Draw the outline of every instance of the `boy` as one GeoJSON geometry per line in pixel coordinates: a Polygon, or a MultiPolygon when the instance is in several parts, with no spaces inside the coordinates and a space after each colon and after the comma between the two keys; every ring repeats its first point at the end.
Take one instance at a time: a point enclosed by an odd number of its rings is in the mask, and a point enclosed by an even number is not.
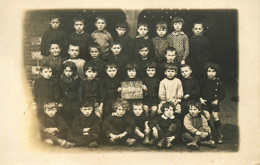
{"type": "Polygon", "coordinates": [[[97,43],[94,43],[89,46],[89,50],[90,52],[91,58],[87,63],[87,65],[96,65],[97,69],[97,78],[103,78],[105,74],[105,63],[103,59],[101,58],[100,57],[101,54],[100,47],[97,43]]]}
{"type": "Polygon", "coordinates": [[[189,113],[185,116],[184,121],[184,127],[186,128],[186,132],[182,134],[182,138],[184,142],[186,142],[188,147],[191,149],[199,149],[198,145],[199,143],[203,145],[215,148],[216,146],[214,141],[210,139],[211,130],[209,126],[208,125],[206,118],[204,116],[200,114],[201,112],[202,107],[200,103],[196,101],[193,101],[189,102],[189,113]]]}
{"type": "Polygon", "coordinates": [[[134,122],[130,117],[130,116],[126,114],[126,109],[125,107],[127,106],[123,100],[118,100],[114,103],[113,110],[114,108],[114,112],[106,118],[103,124],[103,127],[105,135],[109,140],[110,144],[117,144],[124,143],[129,146],[133,146],[135,144],[136,140],[132,138],[129,138],[133,135],[134,129],[134,122]]]}
{"type": "Polygon", "coordinates": [[[159,108],[164,102],[171,102],[175,105],[176,109],[175,113],[176,113],[180,114],[181,112],[180,104],[183,96],[183,90],[181,81],[177,78],[175,77],[177,74],[178,69],[177,66],[169,64],[166,64],[164,73],[166,76],[166,78],[165,78],[160,82],[158,95],[160,102],[159,108]]]}
{"type": "Polygon", "coordinates": [[[110,48],[112,53],[112,54],[109,55],[108,59],[109,63],[113,63],[117,65],[118,67],[118,74],[121,79],[123,78],[124,74],[124,68],[126,65],[128,60],[126,55],[122,53],[122,46],[119,42],[116,42],[112,43],[110,48]]]}
{"type": "Polygon", "coordinates": [[[93,114],[94,104],[88,101],[83,103],[82,102],[80,109],[81,113],[76,116],[73,121],[71,129],[69,136],[71,140],[75,142],[75,146],[81,146],[98,147],[98,141],[100,137],[101,131],[101,124],[102,122],[100,118],[94,113],[93,114]]]}
{"type": "Polygon", "coordinates": [[[74,26],[75,31],[70,34],[69,37],[69,42],[73,42],[79,45],[80,49],[79,58],[84,59],[86,61],[90,58],[89,51],[88,49],[90,44],[93,42],[91,35],[84,31],[85,23],[83,18],[79,17],[74,19],[73,18],[74,26]]]}
{"type": "Polygon", "coordinates": [[[174,116],[175,111],[175,107],[173,103],[169,102],[166,102],[162,104],[161,109],[162,115],[156,117],[155,119],[148,123],[150,128],[152,128],[152,133],[154,137],[154,139],[157,143],[156,147],[157,146],[160,149],[164,147],[166,143],[166,147],[168,148],[172,147],[172,145],[173,141],[179,137],[180,130],[181,126],[179,119],[174,116]]]}
{"type": "Polygon", "coordinates": [[[146,44],[148,48],[150,51],[150,55],[153,59],[154,55],[154,46],[152,41],[148,36],[149,29],[147,24],[145,23],[138,23],[137,28],[137,34],[138,34],[134,40],[133,42],[134,42],[135,55],[138,56],[138,51],[139,53],[140,47],[138,47],[142,44],[146,44]]]}
{"type": "Polygon", "coordinates": [[[161,20],[156,23],[156,30],[157,36],[156,36],[152,39],[155,51],[154,56],[156,61],[160,63],[164,62],[165,60],[164,56],[165,56],[164,52],[169,45],[166,34],[168,29],[167,24],[165,21],[161,20]]]}
{"type": "Polygon", "coordinates": [[[58,80],[57,78],[53,78],[52,75],[52,70],[51,66],[47,64],[43,64],[40,68],[40,73],[41,77],[37,79],[36,80],[34,84],[33,91],[33,93],[37,108],[37,113],[38,117],[40,117],[44,114],[43,107],[45,102],[49,100],[55,100],[53,101],[59,100],[58,80]]]}
{"type": "Polygon", "coordinates": [[[193,35],[190,39],[190,53],[189,60],[192,67],[198,79],[202,78],[203,68],[206,63],[212,60],[212,50],[209,41],[203,34],[204,29],[203,27],[203,23],[199,22],[195,22],[193,25],[192,32],[193,30],[193,35]]]}
{"type": "Polygon", "coordinates": [[[145,95],[143,100],[144,106],[143,108],[145,112],[146,116],[149,116],[149,109],[151,117],[154,117],[157,113],[157,107],[159,103],[158,96],[158,92],[160,80],[155,76],[156,74],[156,63],[152,62],[150,62],[145,65],[147,75],[143,80],[144,85],[147,87],[146,95],[145,95]]]}
{"type": "Polygon", "coordinates": [[[68,53],[70,57],[71,58],[66,61],[70,61],[74,62],[77,67],[78,74],[81,79],[84,79],[85,78],[84,71],[85,60],[79,58],[80,48],[78,44],[74,43],[70,43],[68,47],[68,53]]]}
{"type": "Polygon", "coordinates": [[[115,102],[119,96],[119,94],[117,90],[120,86],[121,80],[118,75],[118,71],[117,66],[113,63],[108,63],[105,70],[107,75],[104,77],[103,81],[105,82],[104,85],[105,98],[103,119],[105,119],[108,115],[112,113],[112,106],[113,102],[115,102]]]}
{"type": "Polygon", "coordinates": [[[116,42],[120,43],[122,47],[122,54],[125,54],[127,56],[127,60],[131,60],[134,51],[133,50],[133,42],[132,38],[128,35],[126,33],[128,29],[127,23],[124,21],[120,22],[117,22],[116,25],[115,30],[116,28],[117,35],[114,40],[116,42]]]}
{"type": "Polygon", "coordinates": [[[86,65],[85,67],[85,71],[86,79],[83,79],[83,80],[80,85],[79,94],[79,99],[80,103],[84,102],[86,100],[92,101],[94,104],[95,109],[94,109],[96,114],[98,117],[102,117],[103,111],[104,96],[103,87],[102,81],[96,78],[97,74],[97,67],[94,65],[86,65]]]}
{"type": "Polygon", "coordinates": [[[46,102],[48,103],[44,104],[44,111],[45,115],[43,115],[40,119],[40,125],[41,137],[44,142],[50,145],[58,145],[67,148],[73,147],[76,144],[68,142],[65,140],[64,139],[68,128],[64,120],[57,114],[58,108],[58,103],[54,102],[46,102]]]}
{"type": "MultiPolygon", "coordinates": [[[[55,15],[54,15],[50,17],[50,23],[49,21],[50,27],[50,28],[44,32],[42,39],[41,46],[40,51],[41,49],[41,54],[44,56],[48,56],[49,54],[49,46],[51,42],[51,41],[55,40],[59,40],[60,42],[60,47],[63,51],[67,43],[67,37],[65,32],[59,28],[61,23],[61,18],[55,15]]],[[[65,52],[60,53],[63,55],[66,55],[65,54],[65,52]]],[[[64,57],[66,56],[62,56],[64,57]]]]}
{"type": "Polygon", "coordinates": [[[43,57],[42,64],[48,64],[52,67],[53,71],[52,69],[52,76],[54,77],[58,77],[59,79],[59,77],[62,73],[62,65],[65,60],[60,54],[61,50],[60,44],[59,41],[55,40],[52,40],[50,44],[49,51],[51,54],[49,56],[45,57],[43,57]]]}
{"type": "Polygon", "coordinates": [[[99,44],[102,56],[102,59],[106,61],[109,54],[109,49],[110,45],[113,41],[113,39],[110,33],[105,29],[107,25],[107,22],[105,18],[101,16],[97,16],[99,17],[96,17],[95,25],[97,29],[91,35],[95,42],[99,44]]]}
{"type": "Polygon", "coordinates": [[[200,96],[200,88],[198,80],[193,77],[192,74],[192,70],[190,66],[186,64],[182,65],[181,64],[180,71],[182,76],[181,80],[183,88],[183,92],[184,94],[182,102],[182,116],[184,117],[188,112],[188,107],[187,103],[192,100],[198,100],[200,96]]]}

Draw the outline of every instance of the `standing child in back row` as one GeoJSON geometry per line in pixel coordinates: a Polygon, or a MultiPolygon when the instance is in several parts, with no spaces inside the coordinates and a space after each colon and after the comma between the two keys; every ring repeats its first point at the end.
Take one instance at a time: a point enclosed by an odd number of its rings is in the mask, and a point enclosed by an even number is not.
{"type": "Polygon", "coordinates": [[[182,29],[184,22],[183,18],[179,17],[175,17],[172,22],[172,23],[174,30],[172,33],[167,36],[169,42],[169,46],[173,47],[176,49],[177,53],[177,61],[181,64],[185,64],[186,58],[188,57],[189,53],[189,42],[188,37],[182,30],[182,29]]]}

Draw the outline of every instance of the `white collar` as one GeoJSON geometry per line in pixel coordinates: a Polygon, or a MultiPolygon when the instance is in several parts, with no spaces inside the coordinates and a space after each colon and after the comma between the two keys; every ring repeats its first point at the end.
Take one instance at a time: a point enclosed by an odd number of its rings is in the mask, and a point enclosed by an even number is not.
{"type": "Polygon", "coordinates": [[[178,32],[174,31],[172,33],[173,35],[184,34],[184,32],[182,31],[178,32]]]}
{"type": "Polygon", "coordinates": [[[173,115],[169,117],[168,117],[163,114],[162,113],[161,117],[166,120],[169,119],[167,118],[174,119],[176,117],[173,115]]]}
{"type": "Polygon", "coordinates": [[[84,30],[80,33],[76,31],[77,34],[83,34],[84,32],[84,30]]]}

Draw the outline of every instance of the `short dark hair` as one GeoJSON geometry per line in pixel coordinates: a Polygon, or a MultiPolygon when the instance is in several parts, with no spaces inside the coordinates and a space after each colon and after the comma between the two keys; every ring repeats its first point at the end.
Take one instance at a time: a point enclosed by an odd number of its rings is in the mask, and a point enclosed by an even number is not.
{"type": "Polygon", "coordinates": [[[134,68],[137,72],[137,65],[133,63],[128,63],[125,67],[126,71],[129,70],[134,70],[134,68]]]}
{"type": "Polygon", "coordinates": [[[68,44],[68,48],[69,50],[69,46],[76,46],[80,47],[79,43],[75,42],[71,42],[68,44]]]}
{"type": "Polygon", "coordinates": [[[200,110],[201,112],[202,108],[202,104],[197,100],[192,100],[188,102],[188,107],[193,106],[194,106],[200,110]]]}
{"type": "Polygon", "coordinates": [[[150,68],[155,68],[155,70],[157,66],[155,62],[151,61],[152,62],[148,62],[145,66],[145,69],[150,68]]]}
{"type": "Polygon", "coordinates": [[[184,65],[181,65],[179,69],[186,67],[187,67],[191,69],[192,69],[190,65],[186,64],[182,64],[184,65]]]}
{"type": "Polygon", "coordinates": [[[127,30],[128,29],[128,25],[127,25],[126,21],[117,21],[115,27],[116,28],[125,28],[127,30]]]}
{"type": "Polygon", "coordinates": [[[118,41],[115,41],[111,43],[110,48],[111,48],[115,45],[120,45],[121,49],[122,48],[122,44],[118,41]]]}
{"type": "Polygon", "coordinates": [[[100,49],[100,45],[97,43],[95,42],[91,44],[90,43],[89,50],[92,48],[96,48],[100,51],[98,52],[102,51],[100,49]]]}
{"type": "Polygon", "coordinates": [[[94,72],[97,72],[98,71],[97,66],[96,64],[92,63],[86,63],[84,67],[84,71],[91,70],[94,72]]]}
{"type": "Polygon", "coordinates": [[[84,25],[85,23],[85,22],[84,18],[79,16],[80,17],[75,17],[73,20],[74,24],[79,21],[83,23],[84,25]]]}
{"type": "Polygon", "coordinates": [[[146,47],[147,47],[150,52],[150,48],[148,44],[146,43],[142,43],[138,45],[137,49],[138,51],[146,47]]]}
{"type": "Polygon", "coordinates": [[[163,112],[164,114],[165,108],[173,107],[173,111],[177,110],[176,109],[175,106],[172,102],[168,102],[168,101],[164,103],[163,103],[160,110],[161,110],[162,114],[163,112]]]}
{"type": "Polygon", "coordinates": [[[218,64],[211,62],[207,62],[204,67],[205,68],[203,68],[205,73],[207,73],[209,67],[210,68],[215,70],[217,75],[218,75],[221,70],[220,66],[218,64]]]}
{"type": "Polygon", "coordinates": [[[77,74],[77,68],[74,62],[70,61],[65,61],[62,66],[62,71],[63,71],[67,68],[65,67],[69,67],[72,71],[73,72],[72,77],[76,76],[77,74]]]}
{"type": "Polygon", "coordinates": [[[60,40],[54,39],[53,41],[52,39],[48,46],[49,50],[51,46],[53,44],[57,44],[61,50],[62,48],[60,40]]]}
{"type": "Polygon", "coordinates": [[[50,16],[49,20],[50,22],[54,19],[58,19],[60,23],[61,21],[61,17],[57,15],[54,14],[50,16]]]}
{"type": "Polygon", "coordinates": [[[165,68],[164,71],[168,70],[166,69],[175,70],[176,73],[178,73],[178,67],[177,66],[172,64],[168,64],[166,63],[164,67],[165,68]]]}
{"type": "Polygon", "coordinates": [[[176,49],[173,47],[167,47],[164,51],[164,55],[166,55],[168,51],[172,51],[170,52],[175,51],[177,53],[176,49]]]}
{"type": "Polygon", "coordinates": [[[106,24],[107,24],[107,20],[104,16],[100,15],[95,18],[95,23],[100,19],[104,21],[105,23],[106,24]]]}
{"type": "Polygon", "coordinates": [[[80,108],[85,107],[90,107],[94,108],[94,105],[93,101],[88,100],[86,101],[85,101],[80,104],[80,108]]]}
{"type": "Polygon", "coordinates": [[[156,27],[155,25],[156,29],[160,28],[165,29],[167,30],[168,28],[166,21],[162,20],[160,20],[156,23],[156,27]]]}
{"type": "Polygon", "coordinates": [[[149,32],[149,28],[147,23],[145,22],[139,22],[137,25],[137,30],[140,26],[144,26],[147,27],[147,28],[149,32]]]}
{"type": "Polygon", "coordinates": [[[41,71],[47,68],[48,69],[52,69],[53,71],[53,69],[50,64],[46,63],[43,63],[40,67],[40,72],[43,72],[41,71]]]}
{"type": "Polygon", "coordinates": [[[105,69],[107,70],[109,68],[114,68],[118,69],[118,66],[116,64],[112,63],[107,63],[105,69]]]}
{"type": "Polygon", "coordinates": [[[182,18],[179,16],[175,17],[172,21],[172,25],[173,24],[177,22],[181,22],[183,25],[185,23],[183,18],[182,18]]]}
{"type": "Polygon", "coordinates": [[[58,103],[53,101],[47,101],[46,103],[45,101],[43,108],[44,106],[44,110],[46,110],[48,108],[54,108],[58,109],[58,103]]]}

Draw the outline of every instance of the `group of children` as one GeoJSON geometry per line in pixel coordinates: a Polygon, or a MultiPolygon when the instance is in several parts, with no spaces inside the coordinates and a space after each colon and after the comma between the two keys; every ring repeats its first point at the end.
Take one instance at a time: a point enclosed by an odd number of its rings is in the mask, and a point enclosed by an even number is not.
{"type": "Polygon", "coordinates": [[[211,128],[215,128],[218,136],[217,143],[223,143],[223,138],[219,116],[219,102],[224,99],[225,93],[219,76],[220,66],[211,62],[211,53],[208,40],[203,35],[203,23],[195,23],[193,28],[194,36],[189,40],[187,36],[182,30],[184,20],[180,17],[173,18],[172,24],[174,31],[167,36],[168,27],[166,21],[159,21],[156,25],[157,36],[151,40],[147,34],[149,29],[146,23],[139,23],[137,27],[137,35],[135,39],[131,39],[126,33],[127,25],[124,21],[116,24],[117,36],[113,38],[106,28],[107,23],[105,17],[97,17],[95,22],[96,30],[90,35],[84,31],[84,19],[80,18],[74,19],[74,25],[75,31],[66,39],[64,32],[59,29],[60,17],[51,17],[50,22],[50,29],[45,32],[43,36],[41,50],[44,57],[40,70],[41,77],[35,81],[33,92],[37,108],[37,113],[40,124],[41,136],[45,143],[59,145],[65,147],[83,146],[96,147],[101,143],[134,145],[141,142],[146,145],[155,145],[159,148],[170,147],[181,140],[191,149],[199,149],[198,145],[203,145],[211,147],[216,147],[211,134],[211,128]],[[121,82],[142,81],[143,99],[126,100],[121,98],[120,92],[122,91],[121,82]],[[210,121],[211,115],[214,121],[214,127],[210,121]],[[68,58],[63,50],[67,47],[68,58]]]}

